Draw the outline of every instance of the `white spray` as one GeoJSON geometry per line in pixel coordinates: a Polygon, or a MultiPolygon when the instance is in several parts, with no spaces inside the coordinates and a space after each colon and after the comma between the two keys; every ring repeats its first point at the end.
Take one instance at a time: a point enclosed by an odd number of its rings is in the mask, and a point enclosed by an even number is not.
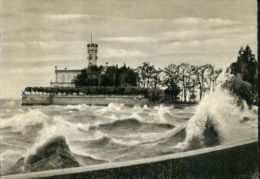
{"type": "Polygon", "coordinates": [[[251,138],[257,138],[257,114],[250,110],[249,110],[247,106],[242,110],[241,108],[236,105],[236,101],[234,97],[230,93],[228,90],[222,88],[221,85],[223,82],[227,80],[228,76],[221,74],[218,81],[218,84],[215,90],[207,93],[198,106],[194,115],[188,122],[186,128],[186,137],[184,141],[178,144],[174,147],[184,149],[188,148],[192,140],[195,138],[201,139],[203,142],[203,133],[206,128],[206,123],[209,119],[217,130],[222,144],[224,143],[251,138]],[[245,116],[249,119],[244,123],[245,116]]]}

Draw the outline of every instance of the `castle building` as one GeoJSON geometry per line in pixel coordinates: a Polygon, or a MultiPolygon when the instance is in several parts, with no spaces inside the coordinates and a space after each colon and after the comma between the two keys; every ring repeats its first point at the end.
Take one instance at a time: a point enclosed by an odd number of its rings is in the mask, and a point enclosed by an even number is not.
{"type": "MultiPolygon", "coordinates": [[[[77,75],[78,75],[81,73],[81,69],[68,69],[66,68],[62,69],[58,69],[57,65],[56,67],[55,65],[55,80],[53,83],[51,80],[50,85],[52,87],[58,87],[56,86],[65,87],[71,87],[75,86],[73,82],[73,81],[77,75]]],[[[87,44],[87,51],[88,55],[87,58],[88,62],[88,66],[95,65],[97,65],[97,61],[98,57],[97,56],[98,48],[98,44],[93,43],[92,40],[92,33],[91,35],[91,43],[87,44]]]]}

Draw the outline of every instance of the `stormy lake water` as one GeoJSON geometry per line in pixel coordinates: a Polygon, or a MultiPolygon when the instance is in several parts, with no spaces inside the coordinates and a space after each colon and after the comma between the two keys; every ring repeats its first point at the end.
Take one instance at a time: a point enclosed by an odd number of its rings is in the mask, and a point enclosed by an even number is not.
{"type": "Polygon", "coordinates": [[[198,105],[191,106],[187,106],[181,109],[176,106],[166,106],[162,105],[154,106],[137,106],[129,107],[117,104],[110,104],[106,106],[71,105],[61,106],[49,105],[51,106],[21,106],[21,100],[0,100],[0,134],[1,145],[0,149],[1,169],[2,174],[7,173],[21,157],[25,158],[29,155],[34,153],[36,149],[53,136],[61,135],[65,137],[71,151],[74,156],[81,166],[110,162],[131,160],[163,155],[175,152],[186,147],[194,136],[203,138],[203,131],[205,127],[206,120],[210,119],[220,135],[221,143],[232,141],[244,138],[251,138],[257,136],[257,109],[251,110],[241,110],[230,103],[228,96],[222,96],[221,101],[211,102],[214,96],[210,96],[198,105]],[[187,130],[177,130],[185,125],[187,130]]]}

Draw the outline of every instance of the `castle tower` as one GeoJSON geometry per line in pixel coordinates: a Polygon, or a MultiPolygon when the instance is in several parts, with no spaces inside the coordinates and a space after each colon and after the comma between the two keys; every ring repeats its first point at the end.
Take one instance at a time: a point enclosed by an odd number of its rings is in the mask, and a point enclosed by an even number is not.
{"type": "Polygon", "coordinates": [[[93,43],[92,40],[92,32],[91,35],[91,43],[89,44],[87,44],[88,55],[87,60],[88,58],[88,64],[89,66],[93,65],[97,65],[97,57],[98,59],[97,55],[98,49],[98,44],[93,43]]]}

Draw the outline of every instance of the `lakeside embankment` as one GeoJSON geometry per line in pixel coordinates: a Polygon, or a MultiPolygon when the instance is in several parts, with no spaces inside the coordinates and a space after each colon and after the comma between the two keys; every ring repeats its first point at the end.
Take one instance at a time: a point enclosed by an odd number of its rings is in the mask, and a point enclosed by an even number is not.
{"type": "Polygon", "coordinates": [[[22,97],[22,105],[75,105],[80,104],[95,105],[106,106],[112,103],[119,104],[123,104],[127,106],[131,106],[140,105],[140,106],[147,105],[153,106],[161,104],[168,106],[169,105],[175,104],[177,109],[178,108],[183,108],[187,106],[190,106],[198,104],[197,102],[177,102],[173,103],[157,102],[153,102],[143,96],[139,95],[85,95],[81,96],[69,95],[60,95],[40,94],[26,94],[26,95],[22,97]]]}
{"type": "Polygon", "coordinates": [[[125,162],[119,162],[81,167],[56,170],[14,175],[2,176],[3,179],[22,178],[57,178],[55,179],[64,178],[89,178],[93,179],[98,178],[104,178],[108,179],[113,178],[150,178],[148,179],[157,178],[231,178],[252,178],[257,175],[258,165],[257,159],[258,155],[258,139],[249,139],[243,141],[207,148],[181,153],[167,155],[163,156],[125,162]]]}
{"type": "Polygon", "coordinates": [[[128,105],[132,106],[137,105],[143,105],[148,104],[149,100],[143,97],[144,96],[136,95],[131,95],[133,96],[125,95],[91,95],[77,96],[59,95],[39,94],[28,94],[22,97],[22,105],[65,105],[72,104],[70,105],[77,104],[98,105],[106,106],[107,105],[111,103],[114,103],[128,105]]]}

